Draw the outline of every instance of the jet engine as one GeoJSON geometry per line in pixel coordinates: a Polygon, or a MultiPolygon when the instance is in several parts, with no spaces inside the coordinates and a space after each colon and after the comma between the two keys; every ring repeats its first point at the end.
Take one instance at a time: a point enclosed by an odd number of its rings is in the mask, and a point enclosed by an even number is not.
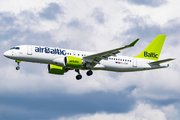
{"type": "Polygon", "coordinates": [[[48,73],[53,74],[60,75],[64,75],[65,71],[66,72],[64,67],[58,66],[52,64],[48,64],[48,73]]]}
{"type": "Polygon", "coordinates": [[[70,56],[64,56],[66,57],[57,58],[53,60],[53,63],[56,65],[63,66],[61,67],[75,68],[80,68],[82,66],[82,62],[83,63],[81,58],[70,56]]]}

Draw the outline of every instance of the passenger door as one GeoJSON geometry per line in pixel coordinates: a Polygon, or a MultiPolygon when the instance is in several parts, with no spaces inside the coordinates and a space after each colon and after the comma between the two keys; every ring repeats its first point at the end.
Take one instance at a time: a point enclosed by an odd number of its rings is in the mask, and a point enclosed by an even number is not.
{"type": "Polygon", "coordinates": [[[32,46],[31,45],[27,45],[27,55],[32,55],[32,46]]]}

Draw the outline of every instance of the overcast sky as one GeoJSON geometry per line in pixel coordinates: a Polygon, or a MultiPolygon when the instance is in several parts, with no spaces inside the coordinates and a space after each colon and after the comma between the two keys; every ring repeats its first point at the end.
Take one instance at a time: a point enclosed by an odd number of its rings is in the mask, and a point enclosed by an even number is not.
{"type": "Polygon", "coordinates": [[[143,120],[179,120],[180,116],[180,58],[178,52],[180,49],[180,13],[180,0],[85,0],[0,0],[0,64],[1,68],[0,73],[0,119],[5,120],[97,120],[143,120]],[[75,78],[77,73],[71,71],[62,76],[52,75],[47,73],[47,65],[23,62],[20,64],[21,68],[19,71],[15,71],[16,64],[13,60],[7,59],[2,54],[13,46],[26,44],[50,46],[55,47],[88,51],[93,52],[99,52],[123,46],[140,37],[140,39],[136,46],[122,51],[122,55],[129,56],[134,56],[140,53],[158,34],[167,34],[166,40],[161,53],[160,59],[171,58],[176,58],[176,60],[169,62],[170,68],[149,71],[126,73],[119,73],[103,71],[95,71],[91,77],[86,76],[86,71],[81,71],[83,78],[79,82],[75,78]]]}

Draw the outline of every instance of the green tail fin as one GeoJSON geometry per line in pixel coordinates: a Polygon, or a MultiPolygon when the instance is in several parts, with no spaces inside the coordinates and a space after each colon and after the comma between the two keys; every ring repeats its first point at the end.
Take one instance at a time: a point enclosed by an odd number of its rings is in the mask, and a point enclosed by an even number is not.
{"type": "Polygon", "coordinates": [[[163,46],[166,36],[167,35],[159,35],[143,50],[145,51],[143,51],[138,55],[133,57],[140,58],[141,58],[153,60],[157,61],[158,60],[163,46]]]}

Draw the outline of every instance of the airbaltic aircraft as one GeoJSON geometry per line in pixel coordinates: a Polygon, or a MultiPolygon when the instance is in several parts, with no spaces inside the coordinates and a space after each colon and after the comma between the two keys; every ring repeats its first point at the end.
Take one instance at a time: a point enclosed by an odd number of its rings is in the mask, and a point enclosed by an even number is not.
{"type": "Polygon", "coordinates": [[[116,54],[120,53],[120,50],[122,50],[126,48],[132,47],[136,44],[139,39],[137,39],[128,45],[115,49],[103,52],[98,53],[94,53],[74,50],[58,48],[48,47],[44,46],[24,45],[17,46],[12,48],[4,53],[4,56],[8,58],[12,59],[16,61],[18,65],[15,70],[20,70],[19,63],[22,61],[40,63],[48,64],[48,72],[52,74],[61,75],[65,75],[63,74],[69,71],[67,70],[75,70],[78,74],[76,77],[77,80],[80,80],[82,77],[79,70],[88,70],[87,75],[89,76],[93,74],[92,70],[102,70],[120,72],[128,72],[139,71],[150,70],[154,69],[165,68],[169,66],[169,64],[161,64],[175,59],[168,58],[170,59],[158,60],[166,37],[166,35],[158,35],[139,55],[131,57],[121,56],[116,56],[116,54]]]}

